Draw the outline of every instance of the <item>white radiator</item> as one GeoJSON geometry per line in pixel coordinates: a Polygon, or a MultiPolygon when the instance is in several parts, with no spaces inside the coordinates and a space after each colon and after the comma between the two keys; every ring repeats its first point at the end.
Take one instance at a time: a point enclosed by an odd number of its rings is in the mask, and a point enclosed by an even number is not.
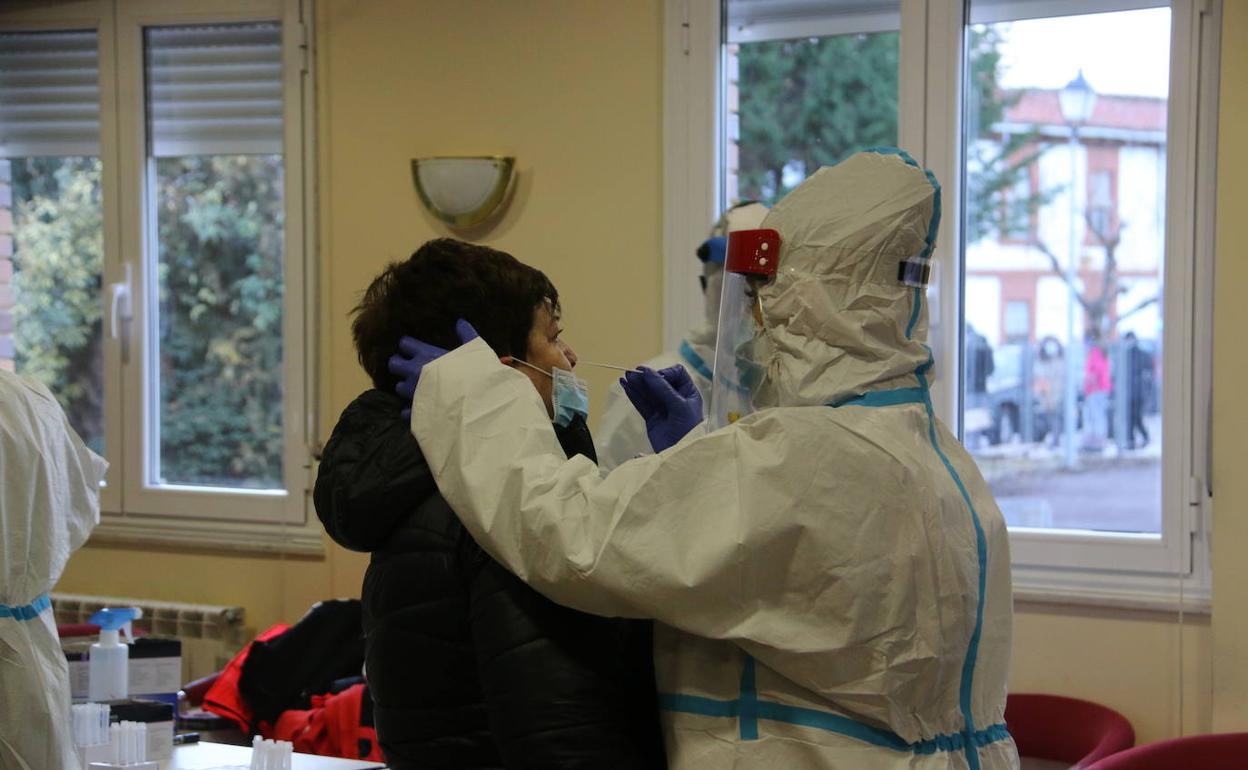
{"type": "Polygon", "coordinates": [[[126,597],[109,597],[88,595],[53,593],[51,597],[56,623],[61,624],[87,623],[95,612],[105,607],[140,607],[144,617],[133,624],[152,636],[175,637],[182,641],[182,682],[186,683],[221,670],[245,643],[243,626],[245,614],[244,608],[159,601],[126,597]]]}

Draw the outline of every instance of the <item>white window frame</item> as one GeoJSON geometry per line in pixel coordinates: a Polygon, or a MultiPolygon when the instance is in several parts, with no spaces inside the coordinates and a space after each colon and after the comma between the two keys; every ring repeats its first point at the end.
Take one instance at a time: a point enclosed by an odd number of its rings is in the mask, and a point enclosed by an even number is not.
{"type": "Polygon", "coordinates": [[[312,451],[315,438],[315,242],[314,109],[309,0],[83,0],[54,4],[23,0],[0,9],[0,29],[22,31],[92,29],[98,33],[104,252],[103,271],[106,452],[111,465],[101,494],[102,517],[92,541],[307,554],[324,553],[319,524],[311,513],[312,451]],[[284,230],[283,370],[284,490],[263,491],[160,485],[149,479],[152,427],[147,421],[153,381],[145,369],[152,349],[148,336],[148,302],[155,302],[154,256],[144,256],[153,244],[154,223],[146,221],[149,162],[147,157],[143,35],[145,26],[242,22],[260,20],[282,22],[284,118],[283,138],[285,223],[284,230]],[[129,292],[134,317],[110,320],[110,297],[129,292]]]}
{"type": "Polygon", "coordinates": [[[686,331],[704,320],[705,313],[697,263],[691,257],[719,215],[722,160],[720,143],[713,140],[721,134],[722,95],[721,8],[717,0],[665,0],[663,137],[664,151],[663,184],[664,203],[663,246],[665,259],[663,343],[666,349],[676,349],[686,331]]]}
{"type": "MultiPolygon", "coordinates": [[[[1099,535],[1051,530],[1011,530],[1015,591],[1020,598],[1109,605],[1206,610],[1209,604],[1209,527],[1212,499],[1207,469],[1211,375],[1212,279],[1220,0],[999,0],[976,8],[976,23],[1171,5],[1173,11],[1167,166],[1166,317],[1189,322],[1166,324],[1164,382],[1163,536],[1099,535]]],[[[836,3],[808,2],[826,10],[818,19],[786,2],[790,19],[767,19],[728,29],[719,0],[667,0],[668,33],[665,66],[665,344],[673,347],[695,316],[674,298],[696,296],[697,281],[688,256],[720,209],[719,107],[689,110],[689,101],[721,90],[721,48],[709,38],[723,29],[729,43],[812,35],[885,31],[894,16],[900,23],[899,142],[942,181],[944,212],[936,252],[945,255],[929,286],[930,342],[937,358],[933,405],[947,425],[960,425],[960,395],[956,379],[940,373],[961,371],[962,228],[961,107],[966,4],[961,0],[901,0],[900,13],[835,13],[836,3]]]]}

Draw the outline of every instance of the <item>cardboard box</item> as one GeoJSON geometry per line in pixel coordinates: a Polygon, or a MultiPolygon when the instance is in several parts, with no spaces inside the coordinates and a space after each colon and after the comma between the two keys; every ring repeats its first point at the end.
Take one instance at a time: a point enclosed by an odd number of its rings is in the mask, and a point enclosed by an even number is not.
{"type": "MultiPolygon", "coordinates": [[[[166,702],[176,707],[177,693],[182,687],[182,667],[181,640],[175,638],[139,637],[130,645],[128,668],[128,694],[133,697],[166,702]]],[[[66,642],[63,646],[68,664],[72,699],[76,701],[89,700],[89,647],[93,640],[66,642]]]]}
{"type": "Polygon", "coordinates": [[[147,761],[157,761],[171,759],[173,751],[174,719],[175,707],[167,702],[133,698],[107,702],[110,707],[110,723],[124,721],[143,722],[147,724],[147,761]]]}

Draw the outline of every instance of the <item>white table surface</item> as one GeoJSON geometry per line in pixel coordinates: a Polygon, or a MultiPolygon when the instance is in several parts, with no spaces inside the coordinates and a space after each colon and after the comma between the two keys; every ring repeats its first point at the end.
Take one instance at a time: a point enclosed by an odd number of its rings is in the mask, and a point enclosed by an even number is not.
{"type": "MultiPolygon", "coordinates": [[[[249,770],[252,749],[248,747],[202,742],[174,746],[172,759],[160,762],[161,770],[249,770]]],[[[376,762],[323,757],[296,753],[293,757],[292,770],[374,770],[385,766],[376,762]]]]}

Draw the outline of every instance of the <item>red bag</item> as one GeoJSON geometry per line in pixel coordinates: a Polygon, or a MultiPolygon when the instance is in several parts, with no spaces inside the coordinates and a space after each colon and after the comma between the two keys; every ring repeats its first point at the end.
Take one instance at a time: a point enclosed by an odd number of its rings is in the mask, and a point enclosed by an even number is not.
{"type": "MultiPolygon", "coordinates": [[[[241,694],[239,684],[244,664],[250,655],[254,642],[249,644],[232,659],[205,695],[203,705],[204,709],[232,720],[247,737],[257,733],[266,738],[291,741],[295,752],[352,759],[384,761],[371,718],[371,704],[364,701],[370,697],[365,684],[355,684],[336,694],[312,695],[310,709],[287,709],[280,714],[275,725],[256,720],[252,710],[241,694]]],[[[269,641],[286,632],[291,626],[279,623],[256,637],[255,642],[269,641]]]]}
{"type": "MultiPolygon", "coordinates": [[[[243,665],[251,651],[253,642],[249,644],[235,656],[221,673],[217,680],[204,696],[203,705],[204,709],[235,722],[244,734],[250,736],[255,732],[252,711],[240,694],[239,683],[243,665]]],[[[292,626],[285,624],[278,624],[259,635],[255,641],[266,641],[283,633],[292,626]]]]}
{"type": "Polygon", "coordinates": [[[384,761],[377,739],[375,727],[363,725],[362,712],[365,698],[369,697],[365,684],[356,684],[336,694],[311,696],[312,709],[304,710],[287,710],[280,715],[271,738],[293,742],[295,752],[353,759],[384,761]]]}

